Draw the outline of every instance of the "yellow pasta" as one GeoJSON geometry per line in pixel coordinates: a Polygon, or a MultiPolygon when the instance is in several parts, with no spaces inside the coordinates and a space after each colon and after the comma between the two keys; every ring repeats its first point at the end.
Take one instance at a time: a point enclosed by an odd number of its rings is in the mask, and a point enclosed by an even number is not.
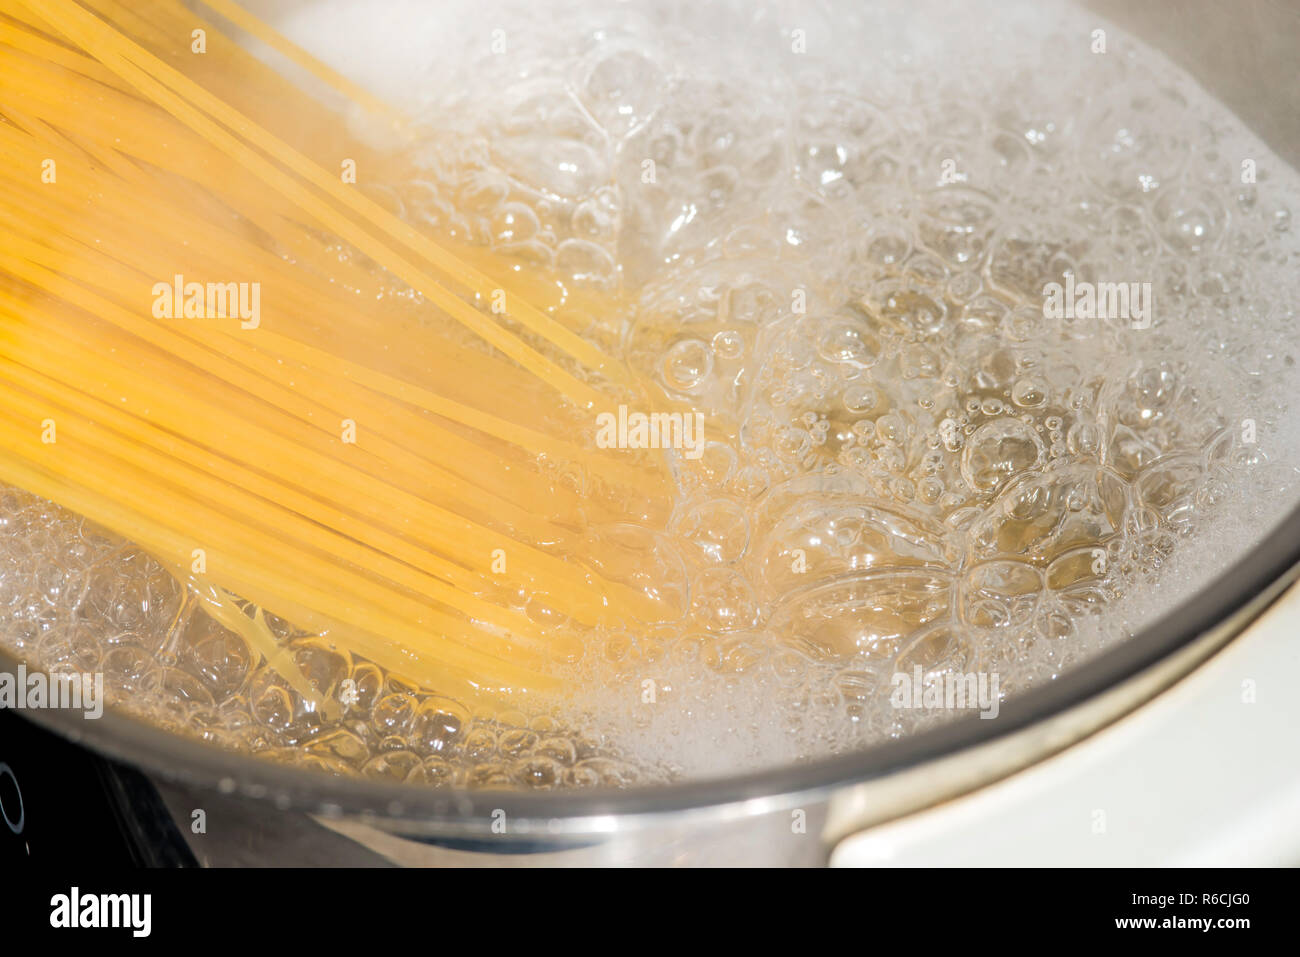
{"type": "MultiPolygon", "coordinates": [[[[192,580],[210,614],[240,634],[314,706],[329,710],[275,642],[260,615],[267,610],[430,689],[488,708],[524,696],[561,694],[553,669],[590,626],[655,616],[656,597],[599,575],[600,546],[589,540],[591,525],[663,512],[669,495],[661,463],[594,451],[573,437],[598,406],[608,407],[643,389],[629,370],[572,330],[556,301],[531,303],[523,290],[546,292],[547,281],[468,249],[457,252],[424,234],[323,167],[341,119],[204,22],[215,54],[188,73],[178,52],[196,15],[173,0],[124,5],[107,0],[2,0],[0,24],[0,479],[49,498],[140,544],[183,578],[197,548],[206,555],[206,570],[192,580]],[[199,314],[205,282],[236,298],[255,285],[262,304],[255,322],[223,297],[217,315],[199,314]],[[524,608],[536,605],[561,614],[561,624],[543,628],[524,608]],[[489,314],[482,304],[504,298],[504,315],[489,314]],[[250,618],[233,595],[258,606],[250,618]],[[404,284],[418,299],[393,295],[404,284]]],[[[410,134],[401,115],[295,47],[229,0],[209,0],[209,8],[396,132],[410,134]]],[[[396,176],[402,162],[349,142],[345,150],[396,176]]],[[[619,309],[618,298],[583,295],[582,310],[619,309]]]]}

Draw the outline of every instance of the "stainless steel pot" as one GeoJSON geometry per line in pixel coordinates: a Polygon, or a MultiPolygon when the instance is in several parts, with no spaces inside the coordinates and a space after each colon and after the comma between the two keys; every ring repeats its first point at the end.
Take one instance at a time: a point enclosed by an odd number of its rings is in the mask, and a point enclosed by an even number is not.
{"type": "MultiPolygon", "coordinates": [[[[141,769],[155,782],[172,817],[201,863],[404,864],[822,864],[840,839],[864,828],[911,813],[987,785],[1068,747],[1142,705],[1236,637],[1300,576],[1300,514],[1298,509],[1209,586],[1134,637],[1051,684],[1006,703],[997,721],[966,719],[867,751],[770,771],[655,788],[536,793],[423,789],[333,777],[271,764],[180,739],[118,713],[90,723],[63,711],[38,712],[35,719],[72,739],[141,769]],[[206,834],[193,834],[190,815],[201,807],[207,816],[206,834]]],[[[1097,0],[1086,5],[1168,54],[1240,115],[1288,163],[1300,160],[1300,74],[1294,52],[1300,44],[1300,5],[1280,0],[1157,2],[1133,5],[1114,0],[1097,0]]],[[[0,652],[0,668],[17,666],[0,652]]]]}
{"type": "MultiPolygon", "coordinates": [[[[249,863],[602,865],[607,864],[820,864],[847,835],[979,788],[1062,750],[1148,701],[1235,637],[1300,577],[1300,515],[1300,509],[1208,588],[1136,636],[1048,686],[1007,702],[996,722],[971,718],[870,750],[761,773],[657,788],[537,793],[424,789],[333,777],[271,764],[187,741],[116,713],[90,723],[69,712],[34,712],[43,725],[147,772],[200,862],[216,865],[249,863]],[[193,835],[189,823],[196,808],[205,811],[208,832],[193,835]]],[[[0,667],[17,666],[0,656],[0,667]]]]}

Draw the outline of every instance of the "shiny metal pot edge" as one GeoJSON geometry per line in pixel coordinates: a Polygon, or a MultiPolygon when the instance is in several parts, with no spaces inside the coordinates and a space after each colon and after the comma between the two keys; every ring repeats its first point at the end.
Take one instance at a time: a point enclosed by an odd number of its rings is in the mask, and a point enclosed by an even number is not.
{"type": "MultiPolygon", "coordinates": [[[[919,809],[1002,777],[1059,750],[1127,712],[1188,671],[1243,628],[1300,575],[1300,512],[1299,508],[1241,560],[1190,599],[1133,637],[1046,686],[1005,703],[997,720],[985,721],[973,715],[923,733],[859,752],[727,778],[624,790],[529,792],[420,788],[333,776],[274,764],[188,740],[112,711],[96,722],[58,711],[28,713],[48,728],[189,789],[207,789],[333,818],[351,814],[407,835],[493,836],[493,813],[500,812],[513,822],[534,821],[540,834],[605,834],[612,828],[655,827],[657,816],[687,810],[718,821],[822,802],[835,790],[845,790],[828,825],[831,834],[919,809]]],[[[0,653],[0,669],[17,666],[12,657],[0,653]]]]}

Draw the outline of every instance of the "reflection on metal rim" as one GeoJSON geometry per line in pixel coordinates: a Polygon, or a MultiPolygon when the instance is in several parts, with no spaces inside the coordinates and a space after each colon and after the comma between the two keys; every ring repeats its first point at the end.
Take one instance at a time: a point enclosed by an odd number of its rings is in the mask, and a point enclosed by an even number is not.
{"type": "MultiPolygon", "coordinates": [[[[842,828],[900,814],[988,782],[1054,753],[1129,711],[1189,671],[1261,613],[1300,573],[1300,510],[1296,509],[1248,554],[1191,598],[1134,636],[1050,684],[1007,702],[994,722],[972,715],[938,728],[858,752],[733,777],[643,788],[540,792],[438,789],[376,783],[283,766],[180,737],[112,711],[95,723],[52,710],[33,715],[39,722],[66,736],[171,780],[328,815],[363,814],[429,826],[433,830],[471,834],[485,831],[489,812],[502,809],[514,820],[560,820],[571,834],[611,815],[655,816],[698,808],[725,817],[741,816],[850,786],[870,786],[874,791],[858,788],[842,828]]],[[[0,667],[15,668],[16,661],[0,652],[0,667]]]]}

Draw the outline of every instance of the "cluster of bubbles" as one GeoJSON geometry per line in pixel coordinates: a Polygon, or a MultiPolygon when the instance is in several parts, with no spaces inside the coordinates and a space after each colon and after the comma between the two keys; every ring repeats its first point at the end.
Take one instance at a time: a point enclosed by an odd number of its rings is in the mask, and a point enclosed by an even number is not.
{"type": "Polygon", "coordinates": [[[687,775],[791,760],[904,734],[941,716],[893,708],[889,695],[894,674],[997,673],[1003,696],[1049,681],[1151,617],[1156,583],[1172,601],[1168,569],[1215,520],[1236,527],[1239,552],[1300,492],[1291,465],[1268,459],[1295,446],[1285,398],[1295,381],[1295,175],[1158,55],[1110,28],[1107,53],[1093,52],[1097,24],[1064,9],[970,10],[941,27],[935,9],[855,11],[836,6],[825,21],[772,4],[735,8],[675,9],[668,25],[643,33],[600,20],[551,62],[533,46],[526,70],[489,63],[507,89],[553,91],[551,108],[503,118],[481,101],[473,109],[498,154],[484,159],[515,184],[501,203],[540,201],[557,249],[573,234],[573,218],[596,198],[617,228],[601,238],[619,283],[639,298],[620,330],[626,359],[670,396],[706,413],[711,441],[701,459],[675,458],[678,501],[668,530],[646,530],[647,554],[672,576],[653,585],[679,597],[672,620],[628,622],[574,672],[591,694],[583,729],[687,775]],[[1096,318],[1045,311],[1046,284],[1127,283],[1132,313],[1096,318]],[[590,187],[560,188],[535,170],[560,168],[578,145],[601,152],[590,187]],[[548,153],[541,139],[526,171],[494,144],[501,128],[570,141],[548,153]]]}
{"type": "Polygon", "coordinates": [[[268,614],[266,621],[318,693],[341,704],[337,717],[327,718],[240,637],[203,612],[199,597],[147,554],[68,511],[18,489],[0,490],[0,610],[5,648],[52,673],[102,674],[108,706],[144,717],[157,726],[219,746],[317,770],[417,783],[499,787],[618,786],[631,780],[635,769],[608,749],[564,731],[550,717],[501,714],[488,721],[454,701],[419,689],[369,662],[353,659],[320,635],[308,634],[268,614]]]}
{"type": "Polygon", "coordinates": [[[6,492],[0,578],[0,642],[46,667],[105,671],[117,701],[169,728],[299,765],[417,782],[550,787],[645,783],[803,759],[907,734],[945,716],[891,706],[892,675],[997,673],[1003,696],[1043,683],[1127,634],[1180,595],[1170,576],[1202,581],[1277,519],[1297,494],[1292,392],[1300,258],[1291,224],[1297,177],[1162,57],[1108,27],[1107,53],[1093,53],[1094,20],[1057,5],[834,4],[818,14],[776,3],[531,7],[474,3],[435,27],[443,57],[406,105],[437,130],[414,154],[425,175],[385,191],[395,210],[431,230],[540,266],[574,289],[622,290],[636,302],[629,314],[602,318],[600,334],[668,395],[704,412],[709,442],[699,459],[670,453],[678,493],[668,528],[629,528],[654,575],[638,577],[672,613],[603,630],[569,671],[583,693],[569,714],[480,717],[275,622],[302,669],[324,693],[354,692],[343,718],[327,722],[149,558],[37,499],[6,492]],[[1151,283],[1151,321],[1053,317],[1043,309],[1046,283],[1151,283]]]}

